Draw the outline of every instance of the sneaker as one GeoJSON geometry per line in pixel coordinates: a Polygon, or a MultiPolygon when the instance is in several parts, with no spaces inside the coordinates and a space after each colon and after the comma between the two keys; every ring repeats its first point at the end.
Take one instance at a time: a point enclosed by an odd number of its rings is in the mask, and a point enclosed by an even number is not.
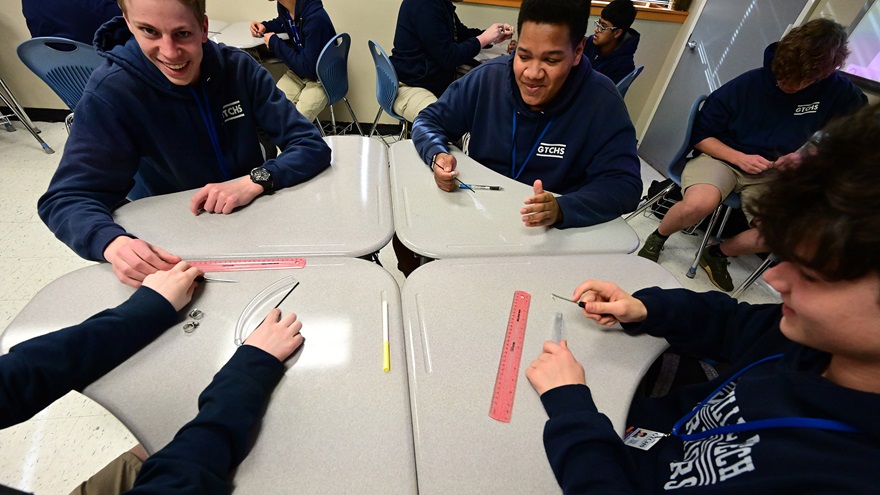
{"type": "Polygon", "coordinates": [[[648,259],[656,263],[659,259],[660,253],[663,248],[666,239],[664,239],[655,233],[651,233],[646,239],[642,249],[638,252],[638,256],[648,259]]]}
{"type": "Polygon", "coordinates": [[[700,266],[704,268],[714,285],[723,291],[728,292],[734,289],[733,283],[727,268],[729,262],[726,256],[714,256],[709,254],[708,246],[701,255],[699,262],[700,266]]]}

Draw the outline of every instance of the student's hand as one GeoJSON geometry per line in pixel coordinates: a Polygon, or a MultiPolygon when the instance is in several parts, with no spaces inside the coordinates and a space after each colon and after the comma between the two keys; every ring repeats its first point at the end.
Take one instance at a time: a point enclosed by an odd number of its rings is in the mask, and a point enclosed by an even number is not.
{"type": "Polygon", "coordinates": [[[280,309],[274,308],[260,325],[246,340],[243,344],[254,346],[270,354],[283,363],[304,342],[304,338],[300,333],[302,326],[295,313],[288,313],[282,317],[280,309]]]}
{"type": "Polygon", "coordinates": [[[259,22],[255,21],[250,24],[250,31],[253,37],[261,37],[265,34],[266,30],[264,25],[259,22]]]}
{"type": "Polygon", "coordinates": [[[187,304],[191,301],[192,295],[197,285],[196,278],[203,275],[203,271],[197,267],[191,266],[186,261],[182,261],[174,265],[170,270],[158,271],[145,277],[143,281],[143,285],[152,289],[165,298],[174,307],[175,311],[179,311],[187,304]]]}
{"type": "Polygon", "coordinates": [[[773,163],[759,155],[750,155],[743,153],[739,153],[738,159],[733,164],[745,172],[751,174],[757,174],[766,170],[772,166],[773,163]]]}
{"type": "Polygon", "coordinates": [[[501,23],[495,23],[486,29],[484,32],[477,36],[477,38],[481,45],[481,47],[485,47],[491,44],[495,44],[511,38],[513,34],[513,28],[509,25],[501,23]]]}
{"type": "Polygon", "coordinates": [[[553,194],[543,191],[542,180],[536,180],[533,185],[534,196],[527,198],[524,203],[528,205],[520,210],[524,224],[528,227],[548,226],[554,224],[561,219],[562,214],[557,201],[553,194]]]}
{"type": "Polygon", "coordinates": [[[585,375],[583,367],[574,357],[567,346],[567,341],[563,340],[559,345],[551,340],[544,343],[542,354],[530,364],[529,368],[524,373],[538,394],[542,395],[547,391],[561,386],[575,384],[585,384],[585,375]]]}
{"type": "Polygon", "coordinates": [[[509,54],[513,53],[516,49],[517,45],[517,40],[511,40],[508,45],[507,49],[507,53],[509,54]]]}
{"type": "Polygon", "coordinates": [[[642,322],[647,316],[647,309],[641,301],[627,293],[613,283],[601,281],[587,280],[574,290],[573,300],[584,301],[583,313],[586,317],[592,319],[605,326],[611,326],[619,322],[642,322]]]}
{"type": "Polygon", "coordinates": [[[457,189],[457,184],[454,179],[459,173],[455,170],[457,165],[457,161],[454,156],[446,153],[439,153],[434,157],[434,161],[431,165],[434,175],[435,181],[439,188],[447,192],[451,192],[457,189]]]}
{"type": "Polygon", "coordinates": [[[134,287],[139,287],[146,276],[161,270],[169,270],[177,263],[181,261],[180,257],[174,255],[157,246],[152,245],[140,239],[136,239],[126,236],[118,236],[108,244],[103,253],[105,260],[111,264],[114,272],[118,279],[125,284],[134,287]]]}
{"type": "Polygon", "coordinates": [[[273,32],[268,32],[263,34],[264,43],[267,48],[270,48],[270,42],[271,38],[276,34],[273,32]]]}
{"type": "Polygon", "coordinates": [[[253,182],[249,177],[243,177],[237,180],[221,183],[214,183],[208,184],[201,189],[191,198],[190,211],[197,216],[201,210],[210,213],[217,213],[228,214],[238,207],[247,205],[264,191],[262,186],[253,182]]]}
{"type": "Polygon", "coordinates": [[[801,154],[796,151],[779,157],[776,161],[772,162],[772,167],[781,170],[785,170],[791,168],[796,168],[800,165],[802,158],[801,154]]]}

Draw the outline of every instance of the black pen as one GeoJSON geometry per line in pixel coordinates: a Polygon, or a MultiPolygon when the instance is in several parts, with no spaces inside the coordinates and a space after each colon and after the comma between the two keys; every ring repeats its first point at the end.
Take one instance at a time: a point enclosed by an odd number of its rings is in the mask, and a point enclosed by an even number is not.
{"type": "Polygon", "coordinates": [[[502,186],[482,185],[470,184],[466,184],[462,183],[459,187],[461,189],[470,188],[468,189],[477,190],[502,191],[503,187],[502,186]]]}

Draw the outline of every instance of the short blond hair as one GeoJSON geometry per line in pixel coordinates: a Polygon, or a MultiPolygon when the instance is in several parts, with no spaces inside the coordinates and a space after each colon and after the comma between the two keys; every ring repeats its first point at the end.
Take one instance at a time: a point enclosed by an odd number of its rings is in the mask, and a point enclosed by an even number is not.
{"type": "MultiPolygon", "coordinates": [[[[206,0],[177,0],[192,11],[197,21],[200,22],[204,19],[206,10],[206,0]]],[[[117,0],[118,5],[124,16],[127,15],[126,9],[125,0],[117,0]]]]}

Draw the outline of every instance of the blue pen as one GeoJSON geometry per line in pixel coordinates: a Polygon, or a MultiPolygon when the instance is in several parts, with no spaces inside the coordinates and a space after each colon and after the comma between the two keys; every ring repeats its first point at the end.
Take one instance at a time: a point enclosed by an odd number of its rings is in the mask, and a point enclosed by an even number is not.
{"type": "Polygon", "coordinates": [[[496,191],[500,191],[504,190],[502,186],[480,185],[470,184],[466,184],[462,183],[459,187],[461,189],[483,190],[496,191]]]}

